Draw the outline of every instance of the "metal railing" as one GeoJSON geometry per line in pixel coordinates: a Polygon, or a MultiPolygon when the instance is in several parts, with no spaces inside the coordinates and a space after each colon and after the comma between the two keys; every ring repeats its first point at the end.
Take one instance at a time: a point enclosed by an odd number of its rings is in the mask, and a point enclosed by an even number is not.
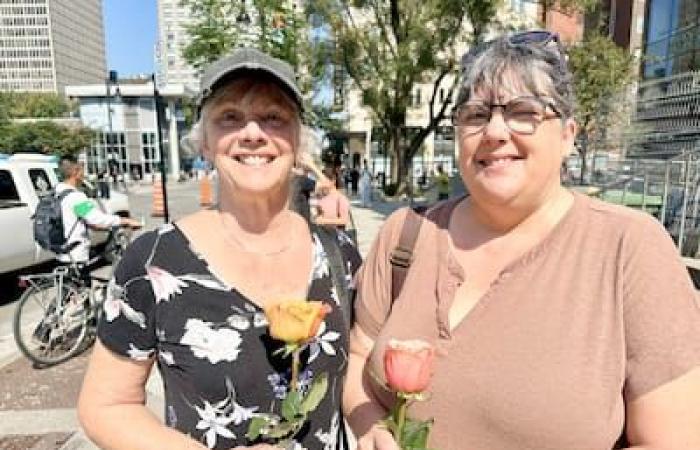
{"type": "Polygon", "coordinates": [[[667,160],[624,159],[606,162],[605,166],[598,168],[592,178],[592,183],[598,188],[595,195],[604,200],[644,210],[655,216],[662,223],[674,240],[682,256],[693,258],[700,258],[700,153],[689,152],[667,160]]]}

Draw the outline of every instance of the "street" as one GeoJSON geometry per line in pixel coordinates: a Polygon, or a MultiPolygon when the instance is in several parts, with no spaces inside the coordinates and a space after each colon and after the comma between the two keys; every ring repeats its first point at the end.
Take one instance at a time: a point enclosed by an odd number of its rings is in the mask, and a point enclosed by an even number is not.
{"type": "MultiPolygon", "coordinates": [[[[75,410],[77,398],[90,351],[54,367],[41,369],[33,368],[30,362],[19,354],[12,335],[12,322],[15,305],[22,293],[15,276],[0,278],[0,450],[22,450],[91,449],[95,448],[80,431],[75,410]]],[[[359,249],[363,256],[367,253],[376,234],[385,217],[402,204],[374,201],[372,208],[361,208],[353,199],[352,213],[357,232],[359,249]]],[[[199,190],[196,180],[180,183],[169,183],[167,192],[170,217],[173,221],[199,209],[199,190]]],[[[162,218],[151,217],[152,189],[147,184],[129,187],[130,208],[134,217],[142,217],[146,224],[143,230],[149,230],[164,222],[162,218]]],[[[157,415],[162,414],[162,387],[156,370],[147,384],[148,404],[157,415]]],[[[51,270],[51,264],[31,269],[35,273],[51,270]]],[[[109,270],[109,266],[98,269],[103,277],[109,270]]]]}

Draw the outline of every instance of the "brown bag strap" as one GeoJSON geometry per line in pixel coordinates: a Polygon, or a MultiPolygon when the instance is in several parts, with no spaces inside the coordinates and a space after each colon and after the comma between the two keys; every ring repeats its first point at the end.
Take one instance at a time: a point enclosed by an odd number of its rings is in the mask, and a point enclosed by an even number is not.
{"type": "Polygon", "coordinates": [[[398,243],[391,253],[389,259],[392,266],[391,281],[392,282],[391,301],[392,307],[394,302],[401,292],[403,285],[413,260],[413,252],[420,230],[423,220],[424,209],[417,210],[413,209],[409,209],[404,221],[398,243]]]}
{"type": "Polygon", "coordinates": [[[420,206],[409,209],[403,224],[398,243],[391,252],[389,259],[392,266],[391,278],[391,302],[389,310],[390,312],[394,302],[400,294],[404,283],[413,260],[413,254],[423,221],[429,210],[431,219],[436,219],[439,223],[443,222],[447,223],[454,209],[467,195],[466,194],[452,201],[444,208],[439,208],[437,216],[426,206],[420,206]]]}

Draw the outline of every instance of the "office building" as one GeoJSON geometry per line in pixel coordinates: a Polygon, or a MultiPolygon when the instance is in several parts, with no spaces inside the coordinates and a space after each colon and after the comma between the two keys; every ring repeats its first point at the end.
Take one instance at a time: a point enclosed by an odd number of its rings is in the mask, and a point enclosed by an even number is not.
{"type": "Polygon", "coordinates": [[[199,79],[197,70],[188,64],[182,55],[183,50],[188,42],[186,27],[192,22],[192,17],[186,6],[181,5],[180,0],[158,0],[158,40],[156,44],[155,55],[158,85],[175,84],[182,84],[194,89],[198,88],[199,79]]]}
{"type": "Polygon", "coordinates": [[[151,78],[116,79],[112,82],[88,85],[70,86],[66,87],[66,94],[78,102],[80,117],[83,125],[95,131],[90,147],[86,153],[86,166],[88,174],[96,174],[113,166],[123,178],[135,180],[148,179],[160,170],[160,163],[164,160],[171,176],[177,177],[182,167],[190,156],[181,154],[179,144],[185,125],[180,100],[185,97],[192,97],[195,92],[188,91],[183,85],[169,85],[157,90],[151,78]],[[156,93],[158,93],[164,113],[159,124],[156,112],[156,93]],[[160,132],[163,142],[163,155],[161,155],[158,139],[160,132]]]}
{"type": "Polygon", "coordinates": [[[700,2],[696,0],[647,0],[644,26],[643,57],[640,69],[640,81],[637,91],[637,100],[628,152],[630,156],[650,158],[671,158],[691,152],[700,153],[700,2]]]}
{"type": "Polygon", "coordinates": [[[101,0],[0,0],[0,91],[18,91],[63,93],[66,85],[97,83],[104,81],[106,70],[104,35],[101,0]]]}

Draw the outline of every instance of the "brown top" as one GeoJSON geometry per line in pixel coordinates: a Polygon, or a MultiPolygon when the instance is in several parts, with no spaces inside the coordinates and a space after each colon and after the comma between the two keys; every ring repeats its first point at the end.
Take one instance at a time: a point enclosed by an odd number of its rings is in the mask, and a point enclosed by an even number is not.
{"type": "MultiPolygon", "coordinates": [[[[453,201],[436,206],[422,226],[414,253],[415,259],[400,295],[387,318],[390,305],[391,268],[387,257],[397,242],[406,210],[397,211],[388,219],[358,276],[357,324],[377,342],[369,362],[375,374],[383,374],[382,353],[388,339],[420,338],[436,344],[438,352],[429,401],[412,404],[410,414],[419,418],[435,417],[430,446],[441,450],[575,450],[612,449],[624,429],[624,404],[700,365],[700,310],[695,291],[670,238],[653,216],[576,195],[573,206],[545,239],[505,269],[463,321],[450,331],[448,313],[456,288],[468,278],[449,250],[446,230],[453,201]]],[[[373,389],[384,406],[390,407],[392,399],[376,382],[373,389]]]]}

